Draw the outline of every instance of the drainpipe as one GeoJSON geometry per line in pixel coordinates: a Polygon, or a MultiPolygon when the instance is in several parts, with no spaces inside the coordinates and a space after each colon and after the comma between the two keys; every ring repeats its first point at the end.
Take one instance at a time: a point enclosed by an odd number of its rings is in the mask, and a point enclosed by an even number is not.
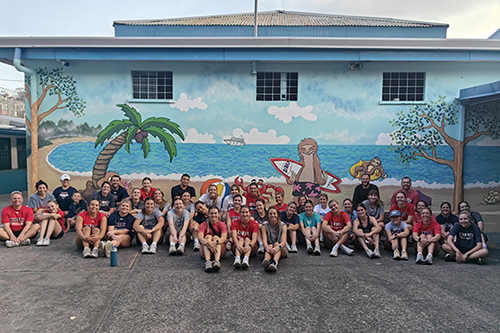
{"type": "MultiPolygon", "coordinates": [[[[30,83],[31,88],[30,90],[32,104],[33,103],[38,100],[38,84],[37,75],[35,71],[29,68],[22,65],[21,62],[22,52],[20,48],[15,48],[13,63],[16,69],[19,71],[30,75],[30,83]]],[[[38,137],[33,137],[33,133],[31,133],[32,136],[31,140],[32,144],[31,151],[32,151],[31,158],[31,176],[31,180],[28,174],[28,189],[34,188],[34,183],[38,178],[38,147],[33,148],[33,144],[38,145],[38,137]]],[[[33,113],[31,109],[26,112],[25,111],[26,119],[28,114],[33,118],[33,113]]],[[[34,122],[37,127],[38,125],[36,119],[35,120],[31,119],[32,127],[34,122]]],[[[37,116],[39,110],[36,110],[35,116],[37,116]]],[[[30,129],[31,132],[34,129],[30,129]]]]}

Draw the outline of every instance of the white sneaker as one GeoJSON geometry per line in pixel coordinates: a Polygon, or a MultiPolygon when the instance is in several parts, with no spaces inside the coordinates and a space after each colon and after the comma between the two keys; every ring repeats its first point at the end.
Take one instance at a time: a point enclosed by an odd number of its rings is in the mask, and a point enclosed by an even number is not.
{"type": "Polygon", "coordinates": [[[298,250],[296,245],[295,243],[291,245],[291,247],[290,252],[293,253],[298,253],[298,250]]]}
{"type": "Polygon", "coordinates": [[[416,263],[418,264],[422,264],[424,263],[424,259],[422,253],[418,253],[416,259],[416,263]]]}
{"type": "Polygon", "coordinates": [[[150,245],[149,249],[149,253],[154,254],[156,254],[157,249],[157,245],[155,244],[151,244],[153,245],[150,245]]]}
{"type": "Polygon", "coordinates": [[[8,240],[5,243],[8,248],[19,246],[19,243],[17,242],[12,241],[8,240]]]}
{"type": "Polygon", "coordinates": [[[373,252],[373,257],[375,258],[379,258],[381,257],[379,249],[375,249],[373,252]]]}
{"type": "Polygon", "coordinates": [[[245,269],[249,267],[249,257],[245,256],[241,264],[241,268],[244,268],[245,269]]]}
{"type": "Polygon", "coordinates": [[[99,249],[97,248],[93,248],[91,252],[91,256],[95,258],[98,258],[99,256],[99,249]]]}
{"type": "Polygon", "coordinates": [[[49,246],[50,244],[50,238],[44,238],[42,244],[44,246],[49,246]]]}
{"type": "Polygon", "coordinates": [[[239,256],[236,256],[234,261],[233,266],[236,268],[240,268],[241,266],[241,260],[239,256]]]}
{"type": "Polygon", "coordinates": [[[200,247],[200,243],[195,241],[193,247],[193,251],[199,251],[200,247]]]}
{"type": "Polygon", "coordinates": [[[182,244],[180,245],[179,245],[177,249],[177,254],[179,255],[183,255],[184,253],[185,247],[186,246],[182,244]]]}
{"type": "Polygon", "coordinates": [[[314,251],[312,245],[309,244],[309,246],[308,244],[306,250],[308,254],[312,254],[314,251]]]}
{"type": "Polygon", "coordinates": [[[101,256],[105,256],[105,249],[106,243],[105,241],[101,241],[99,242],[98,251],[98,256],[103,255],[101,256]]]}
{"type": "Polygon", "coordinates": [[[321,255],[320,245],[316,245],[313,252],[314,255],[321,255]]]}
{"type": "Polygon", "coordinates": [[[259,254],[263,254],[265,253],[265,249],[263,245],[264,244],[260,244],[257,252],[259,254]]]}
{"type": "Polygon", "coordinates": [[[433,255],[430,253],[429,253],[426,258],[424,262],[424,264],[428,265],[432,265],[433,263],[433,255]]]}
{"type": "Polygon", "coordinates": [[[107,258],[110,258],[111,250],[113,246],[113,243],[111,241],[107,241],[105,245],[105,253],[104,253],[107,258]]]}
{"type": "Polygon", "coordinates": [[[88,258],[91,257],[91,251],[89,247],[85,247],[83,251],[83,256],[84,258],[88,258]]]}
{"type": "Polygon", "coordinates": [[[171,245],[169,248],[169,255],[175,255],[177,252],[175,245],[171,245]]]}
{"type": "Polygon", "coordinates": [[[19,245],[23,246],[26,246],[31,244],[31,242],[29,238],[27,239],[20,243],[22,244],[19,245]]]}
{"type": "Polygon", "coordinates": [[[319,241],[322,242],[324,242],[324,237],[322,232],[319,237],[319,241]]]}
{"type": "Polygon", "coordinates": [[[349,248],[344,245],[341,245],[341,248],[344,253],[349,256],[353,254],[352,253],[355,251],[349,248]]]}
{"type": "Polygon", "coordinates": [[[291,248],[289,244],[287,242],[286,247],[287,251],[290,252],[291,252],[291,248]]]}
{"type": "Polygon", "coordinates": [[[141,252],[142,254],[146,254],[149,253],[149,246],[147,244],[143,244],[142,246],[142,250],[141,252]]]}
{"type": "Polygon", "coordinates": [[[368,258],[371,259],[374,255],[374,253],[369,249],[368,249],[365,251],[368,258]]]}
{"type": "Polygon", "coordinates": [[[36,243],[36,246],[43,246],[44,238],[39,238],[36,243]]]}
{"type": "Polygon", "coordinates": [[[331,257],[337,257],[338,255],[338,248],[336,248],[335,245],[332,249],[332,250],[329,255],[331,257]]]}

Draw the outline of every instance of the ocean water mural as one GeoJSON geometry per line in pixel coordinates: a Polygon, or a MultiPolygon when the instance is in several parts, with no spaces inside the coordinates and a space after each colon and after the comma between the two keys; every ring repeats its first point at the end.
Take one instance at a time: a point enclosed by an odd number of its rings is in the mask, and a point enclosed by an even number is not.
{"type": "MultiPolygon", "coordinates": [[[[246,176],[267,181],[284,182],[284,179],[268,159],[275,157],[287,158],[299,161],[297,145],[247,145],[243,147],[236,147],[223,144],[192,144],[188,143],[178,144],[178,155],[171,164],[162,144],[158,143],[151,143],[151,152],[147,159],[143,159],[143,153],[138,145],[132,145],[130,155],[122,147],[109,164],[109,170],[115,171],[127,178],[140,178],[145,175],[161,178],[178,179],[180,174],[187,173],[195,179],[204,179],[216,176],[232,182],[236,176],[246,176]]],[[[452,188],[454,180],[452,170],[447,166],[438,164],[422,158],[407,168],[397,162],[396,155],[389,150],[388,146],[372,145],[320,145],[318,152],[322,168],[342,179],[343,184],[356,184],[360,182],[349,174],[349,168],[360,160],[366,161],[378,156],[389,178],[375,182],[381,185],[397,185],[403,176],[410,176],[415,184],[424,187],[441,187],[452,188]]],[[[93,142],[66,143],[57,147],[47,156],[47,161],[55,168],[62,172],[82,175],[90,177],[95,160],[102,148],[95,149],[93,142]]],[[[464,166],[467,170],[465,184],[486,184],[500,181],[500,168],[491,167],[497,165],[498,147],[470,146],[465,150],[465,160],[470,162],[464,166]]],[[[441,146],[438,153],[445,158],[452,158],[452,149],[447,146],[441,146]]]]}

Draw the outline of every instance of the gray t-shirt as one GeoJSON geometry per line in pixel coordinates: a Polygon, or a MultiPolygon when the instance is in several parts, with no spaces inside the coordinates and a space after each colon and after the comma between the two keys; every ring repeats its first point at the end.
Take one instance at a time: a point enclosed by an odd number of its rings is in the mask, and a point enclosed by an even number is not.
{"type": "Polygon", "coordinates": [[[190,214],[194,214],[195,212],[195,206],[191,201],[189,204],[184,206],[184,209],[188,211],[190,214]]]}
{"type": "Polygon", "coordinates": [[[183,209],[181,214],[179,217],[177,214],[175,210],[176,209],[173,209],[169,211],[167,215],[167,219],[168,221],[172,220],[174,225],[175,231],[180,232],[184,226],[187,221],[188,223],[190,219],[190,215],[187,210],[183,209]]]}
{"type": "Polygon", "coordinates": [[[371,207],[368,199],[362,202],[365,206],[367,209],[367,214],[377,219],[382,215],[384,214],[384,206],[382,205],[378,207],[376,206],[371,207]]]}
{"type": "Polygon", "coordinates": [[[163,216],[163,214],[156,208],[155,208],[152,214],[146,215],[144,215],[143,211],[141,211],[134,217],[137,219],[142,223],[140,223],[146,230],[151,230],[157,225],[159,217],[163,216]]]}
{"type": "Polygon", "coordinates": [[[266,226],[267,232],[267,241],[268,245],[271,245],[276,243],[277,242],[281,243],[282,229],[283,225],[286,225],[282,222],[281,221],[278,227],[278,230],[274,227],[269,224],[269,222],[266,222],[262,225],[266,226]]]}
{"type": "Polygon", "coordinates": [[[385,230],[387,231],[391,231],[391,233],[399,233],[397,234],[404,232],[404,229],[408,227],[408,226],[404,221],[400,221],[402,222],[397,226],[390,222],[387,225],[386,223],[385,230]]]}
{"type": "Polygon", "coordinates": [[[47,192],[45,198],[42,199],[38,193],[35,193],[30,196],[29,200],[28,207],[33,208],[46,208],[48,204],[48,201],[53,200],[51,201],[56,201],[55,197],[51,194],[47,192]]]}

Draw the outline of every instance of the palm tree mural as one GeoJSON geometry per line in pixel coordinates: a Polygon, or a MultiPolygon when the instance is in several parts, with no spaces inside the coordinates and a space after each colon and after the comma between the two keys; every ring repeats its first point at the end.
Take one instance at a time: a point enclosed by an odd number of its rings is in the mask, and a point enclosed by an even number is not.
{"type": "Polygon", "coordinates": [[[170,163],[177,155],[176,140],[169,132],[178,136],[184,141],[184,134],[179,128],[178,124],[171,121],[167,118],[161,117],[151,117],[143,121],[141,116],[136,109],[125,104],[117,104],[125,114],[128,119],[114,120],[98,134],[95,146],[102,145],[115,134],[121,133],[108,143],[100,153],[95,162],[92,175],[92,183],[95,188],[98,188],[98,181],[104,178],[110,162],[119,149],[125,145],[126,150],[130,155],[130,146],[134,140],[141,145],[145,159],[150,151],[149,134],[159,139],[163,144],[170,157],[170,163]]]}

